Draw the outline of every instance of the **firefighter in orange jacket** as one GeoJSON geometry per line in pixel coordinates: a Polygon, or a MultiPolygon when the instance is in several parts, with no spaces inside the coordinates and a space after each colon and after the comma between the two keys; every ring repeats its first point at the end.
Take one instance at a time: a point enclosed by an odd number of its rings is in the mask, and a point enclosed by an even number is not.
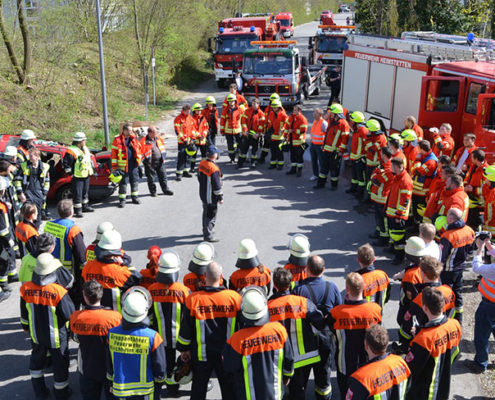
{"type": "Polygon", "coordinates": [[[434,144],[433,149],[434,154],[438,157],[445,155],[452,158],[454,154],[455,142],[451,135],[452,129],[451,124],[447,123],[443,123],[440,127],[440,129],[434,128],[430,128],[430,131],[433,137],[434,144]]]}
{"type": "Polygon", "coordinates": [[[362,364],[366,361],[366,353],[364,345],[364,340],[366,329],[373,325],[380,324],[382,320],[382,310],[380,306],[363,298],[363,292],[365,284],[362,275],[351,271],[346,277],[346,294],[344,304],[336,306],[330,311],[329,324],[330,328],[336,337],[337,350],[335,354],[335,359],[337,367],[337,377],[340,393],[346,393],[348,388],[348,379],[358,368],[362,364]]]}
{"type": "Polygon", "coordinates": [[[234,163],[239,144],[240,144],[240,135],[242,131],[241,123],[241,119],[244,109],[237,102],[237,98],[235,94],[229,94],[226,99],[228,105],[223,107],[220,121],[220,131],[226,138],[229,157],[232,163],[234,163]]]}
{"type": "Polygon", "coordinates": [[[411,400],[421,399],[444,400],[449,399],[451,375],[451,365],[459,354],[459,346],[462,334],[461,327],[458,321],[443,316],[444,296],[438,289],[430,288],[425,288],[422,293],[422,308],[429,321],[421,326],[410,346],[410,350],[405,359],[411,372],[411,384],[406,399],[411,400]]]}
{"type": "Polygon", "coordinates": [[[293,112],[288,121],[288,129],[286,133],[286,140],[289,144],[290,148],[291,168],[286,174],[291,175],[296,174],[297,178],[302,176],[302,170],[304,163],[303,157],[306,146],[306,135],[308,128],[308,122],[306,118],[302,113],[301,106],[299,105],[294,105],[293,112]]]}
{"type": "Polygon", "coordinates": [[[472,152],[478,148],[475,144],[476,139],[476,135],[472,133],[466,133],[463,138],[463,147],[459,148],[452,159],[452,162],[455,166],[458,174],[465,175],[471,165],[472,161],[472,152]]]}
{"type": "Polygon", "coordinates": [[[162,253],[161,249],[157,245],[153,245],[148,248],[147,255],[148,262],[146,265],[146,267],[140,270],[141,278],[139,285],[147,289],[156,282],[156,278],[158,273],[159,265],[159,260],[162,253]]]}
{"type": "Polygon", "coordinates": [[[282,144],[288,128],[288,122],[289,118],[282,106],[280,99],[274,99],[271,103],[272,112],[267,115],[267,133],[270,137],[270,145],[271,157],[269,169],[275,169],[282,170],[284,165],[284,155],[281,148],[281,144],[282,144]]]}
{"type": "Polygon", "coordinates": [[[405,130],[401,133],[401,138],[403,139],[404,143],[403,149],[407,164],[406,163],[406,168],[409,174],[412,174],[412,172],[417,165],[419,165],[418,157],[419,151],[418,142],[418,138],[416,134],[413,130],[409,129],[405,130]]]}
{"type": "Polygon", "coordinates": [[[428,194],[427,201],[427,206],[426,206],[423,218],[423,222],[431,223],[435,223],[435,214],[437,214],[440,208],[439,204],[440,198],[446,189],[447,180],[451,176],[456,175],[456,169],[451,165],[447,165],[441,168],[441,172],[437,172],[437,176],[438,180],[436,179],[433,181],[428,194]]]}
{"type": "Polygon", "coordinates": [[[409,129],[414,131],[419,141],[424,139],[424,135],[423,130],[417,123],[417,121],[415,117],[411,115],[410,115],[405,118],[404,125],[404,130],[405,130],[409,129]]]}
{"type": "Polygon", "coordinates": [[[294,362],[292,348],[286,328],[280,322],[270,322],[266,296],[259,287],[248,287],[243,295],[241,308],[244,328],[236,332],[227,340],[227,344],[223,352],[224,367],[226,372],[231,373],[234,380],[233,385],[235,392],[235,396],[222,398],[235,398],[239,400],[257,399],[270,400],[276,400],[282,398],[283,392],[283,385],[287,385],[294,372],[294,362]]]}
{"type": "Polygon", "coordinates": [[[366,182],[370,182],[370,177],[375,168],[379,166],[381,161],[381,149],[387,145],[387,140],[385,135],[379,122],[375,119],[371,119],[367,121],[366,126],[368,128],[369,132],[365,145],[366,163],[366,182]]]}
{"type": "Polygon", "coordinates": [[[165,195],[173,195],[173,193],[168,187],[166,170],[165,166],[166,152],[164,140],[158,134],[157,130],[154,126],[149,126],[147,132],[149,134],[141,139],[141,147],[143,155],[143,162],[149,190],[152,197],[157,196],[157,189],[154,180],[156,175],[158,177],[158,181],[162,190],[165,195]]]}
{"type": "Polygon", "coordinates": [[[229,97],[231,95],[235,96],[237,104],[242,110],[243,111],[248,108],[249,105],[244,96],[237,91],[237,84],[233,83],[229,85],[229,93],[224,100],[222,107],[222,109],[228,108],[230,102],[229,97]]]}
{"type": "Polygon", "coordinates": [[[112,171],[117,172],[122,175],[119,185],[119,208],[124,208],[126,201],[127,182],[129,182],[131,187],[131,196],[133,204],[140,204],[138,197],[138,183],[139,181],[138,168],[142,160],[142,153],[141,146],[137,137],[134,133],[130,124],[123,124],[122,133],[114,138],[112,145],[112,171]]]}
{"type": "MultiPolygon", "coordinates": [[[[318,343],[317,338],[314,334],[314,330],[322,330],[325,326],[325,321],[322,314],[310,299],[300,296],[294,295],[289,292],[293,277],[289,270],[278,267],[273,274],[273,280],[276,291],[268,300],[268,309],[271,322],[280,322],[285,326],[291,343],[294,359],[294,369],[316,363],[321,360],[318,349],[318,343]]],[[[304,400],[307,381],[305,374],[295,374],[289,385],[290,398],[296,400],[304,400]]]]}
{"type": "Polygon", "coordinates": [[[485,180],[484,176],[485,170],[488,166],[485,160],[485,152],[480,149],[475,149],[472,154],[472,164],[467,173],[464,179],[464,189],[469,197],[469,209],[467,223],[474,231],[478,231],[483,222],[482,218],[483,206],[482,188],[485,180]]]}
{"type": "Polygon", "coordinates": [[[408,381],[410,374],[410,370],[406,362],[399,356],[386,353],[389,341],[389,336],[387,330],[383,327],[379,325],[372,325],[365,333],[364,345],[368,358],[368,362],[362,366],[355,372],[351,376],[348,382],[349,388],[346,394],[346,400],[367,400],[371,399],[392,400],[402,400],[405,396],[408,385],[408,381]]]}
{"type": "Polygon", "coordinates": [[[433,221],[436,221],[438,217],[446,216],[449,209],[454,208],[461,209],[463,220],[467,221],[469,209],[469,198],[463,187],[463,178],[459,175],[452,175],[447,178],[445,190],[442,191],[439,197],[437,207],[437,211],[435,212],[433,221]]]}
{"type": "Polygon", "coordinates": [[[329,110],[331,113],[331,120],[326,134],[322,157],[322,165],[315,189],[320,189],[324,187],[329,173],[330,173],[331,186],[332,190],[337,190],[341,163],[343,154],[347,151],[347,145],[349,137],[350,129],[349,125],[344,116],[344,112],[343,107],[339,104],[332,104],[329,110]]]}
{"type": "Polygon", "coordinates": [[[242,139],[238,161],[237,168],[242,168],[247,159],[248,150],[251,149],[251,160],[250,158],[251,167],[256,167],[258,158],[257,156],[259,141],[264,132],[265,126],[265,115],[259,105],[259,100],[256,98],[252,100],[251,107],[247,109],[241,117],[242,135],[242,139]]]}
{"type": "Polygon", "coordinates": [[[364,190],[366,182],[366,177],[365,173],[366,165],[366,154],[365,147],[369,132],[368,128],[365,125],[365,117],[363,113],[359,111],[355,111],[350,116],[351,126],[353,130],[351,140],[350,157],[352,169],[351,187],[345,193],[356,193],[360,197],[364,190]]]}
{"type": "Polygon", "coordinates": [[[385,213],[385,207],[390,189],[394,176],[392,170],[392,154],[390,148],[384,147],[381,152],[381,166],[376,168],[370,176],[370,200],[374,203],[375,225],[375,232],[369,237],[371,238],[378,239],[378,241],[372,243],[375,245],[382,246],[387,246],[389,241],[389,236],[387,220],[385,213]]]}
{"type": "MultiPolygon", "coordinates": [[[[195,103],[192,107],[194,123],[194,132],[195,142],[196,148],[200,150],[202,160],[206,160],[207,142],[209,127],[208,122],[206,118],[203,113],[203,109],[200,103],[195,103]]],[[[191,161],[191,173],[194,172],[198,154],[196,152],[191,161]]]]}
{"type": "MultiPolygon", "coordinates": [[[[272,131],[268,129],[268,122],[274,112],[271,102],[275,100],[280,100],[280,96],[276,93],[272,93],[269,98],[270,104],[266,106],[264,111],[265,117],[265,123],[263,141],[260,158],[258,162],[259,164],[263,164],[270,151],[271,145],[271,137],[272,131]]],[[[286,112],[282,106],[281,106],[282,111],[286,112]]]]}
{"type": "Polygon", "coordinates": [[[205,101],[206,105],[203,111],[203,114],[207,121],[209,130],[208,135],[208,144],[211,145],[211,144],[215,145],[216,140],[216,136],[219,132],[219,116],[215,98],[212,96],[208,96],[205,101]]]}
{"type": "Polygon", "coordinates": [[[191,155],[195,155],[196,150],[194,143],[194,122],[193,118],[190,114],[191,106],[186,104],[182,108],[181,112],[174,120],[174,130],[177,136],[178,146],[178,151],[176,173],[176,180],[181,181],[183,177],[193,177],[190,173],[191,161],[191,155]]]}
{"type": "Polygon", "coordinates": [[[188,296],[182,310],[183,317],[177,341],[177,348],[181,353],[181,358],[186,362],[192,361],[193,377],[191,392],[191,399],[205,399],[209,380],[214,369],[218,379],[223,399],[234,399],[233,388],[222,359],[222,352],[228,339],[232,337],[237,327],[237,321],[241,307],[241,295],[220,285],[222,274],[222,266],[215,262],[211,262],[206,268],[205,277],[206,286],[188,296]]]}
{"type": "Polygon", "coordinates": [[[432,152],[430,143],[426,140],[421,140],[418,145],[419,151],[417,160],[418,160],[417,165],[413,167],[412,172],[413,185],[412,200],[412,208],[414,221],[417,225],[422,222],[423,217],[426,206],[426,197],[433,179],[437,173],[438,160],[434,153],[432,152]]]}
{"type": "MultiPolygon", "coordinates": [[[[201,242],[194,249],[191,261],[189,262],[188,269],[190,272],[185,275],[183,279],[183,283],[191,292],[195,292],[201,289],[205,284],[205,274],[207,265],[214,260],[214,248],[212,244],[208,242],[201,242]]],[[[223,278],[220,284],[223,285],[223,278]]]]}
{"type": "Polygon", "coordinates": [[[170,397],[177,394],[179,386],[175,380],[172,373],[176,365],[176,357],[177,337],[180,330],[183,316],[182,309],[186,302],[186,298],[190,295],[190,290],[178,281],[180,268],[180,259],[177,253],[172,250],[164,250],[159,260],[158,275],[157,273],[156,282],[150,285],[148,289],[153,300],[152,329],[156,330],[164,340],[165,354],[166,358],[167,374],[165,381],[167,385],[167,395],[170,397]]]}
{"type": "Polygon", "coordinates": [[[394,175],[394,179],[392,182],[386,205],[386,215],[388,224],[389,234],[392,243],[395,256],[392,264],[396,265],[400,264],[404,258],[405,236],[405,224],[408,219],[410,210],[413,185],[411,178],[405,169],[402,161],[398,159],[392,159],[392,171],[394,175]]]}
{"type": "Polygon", "coordinates": [[[27,202],[22,205],[21,211],[22,221],[18,223],[15,229],[15,235],[18,240],[22,245],[23,250],[21,254],[25,255],[29,253],[33,253],[36,248],[36,242],[39,234],[34,222],[36,220],[37,210],[36,205],[27,202]]]}
{"type": "Polygon", "coordinates": [[[296,234],[291,237],[289,244],[289,248],[290,254],[288,263],[283,267],[291,272],[292,277],[291,290],[298,282],[307,278],[307,263],[310,252],[310,246],[309,239],[304,234],[296,234]]]}

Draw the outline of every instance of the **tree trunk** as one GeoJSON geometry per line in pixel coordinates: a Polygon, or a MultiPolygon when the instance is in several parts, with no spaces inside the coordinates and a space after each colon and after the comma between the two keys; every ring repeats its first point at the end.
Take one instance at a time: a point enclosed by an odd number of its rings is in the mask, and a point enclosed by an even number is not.
{"type": "Polygon", "coordinates": [[[11,64],[15,71],[18,77],[20,83],[23,83],[25,79],[23,71],[16,57],[14,49],[11,41],[6,30],[5,22],[3,12],[3,0],[0,0],[0,32],[7,50],[11,64]]]}
{"type": "Polygon", "coordinates": [[[17,0],[18,16],[19,24],[23,40],[23,44],[24,60],[23,65],[24,79],[22,83],[27,83],[31,67],[32,50],[30,34],[25,13],[24,2],[23,0],[17,0]]]}
{"type": "Polygon", "coordinates": [[[143,45],[141,36],[139,30],[139,17],[138,13],[137,0],[133,0],[133,10],[134,24],[135,36],[138,49],[138,54],[142,76],[143,87],[144,87],[145,73],[145,62],[143,45]]]}

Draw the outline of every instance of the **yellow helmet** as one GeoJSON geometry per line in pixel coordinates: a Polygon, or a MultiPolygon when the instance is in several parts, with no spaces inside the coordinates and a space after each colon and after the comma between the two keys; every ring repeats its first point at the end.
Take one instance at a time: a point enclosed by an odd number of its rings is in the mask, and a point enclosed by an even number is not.
{"type": "Polygon", "coordinates": [[[199,103],[195,103],[192,107],[192,111],[201,111],[202,109],[202,105],[199,103]]]}
{"type": "Polygon", "coordinates": [[[375,119],[371,119],[367,121],[366,126],[369,130],[371,132],[377,132],[381,130],[381,127],[379,122],[375,119]]]}
{"type": "Polygon", "coordinates": [[[228,95],[226,99],[227,102],[236,101],[237,101],[237,97],[236,95],[231,93],[231,94],[228,95]]]}
{"type": "Polygon", "coordinates": [[[495,182],[495,164],[488,166],[485,170],[483,175],[487,180],[491,182],[495,182]]]}
{"type": "Polygon", "coordinates": [[[274,107],[282,107],[282,103],[281,103],[280,99],[276,99],[271,101],[271,105],[272,109],[274,107]]]}
{"type": "Polygon", "coordinates": [[[354,111],[350,116],[350,120],[356,123],[362,123],[365,121],[365,117],[363,113],[359,111],[354,111]]]}
{"type": "Polygon", "coordinates": [[[405,129],[401,134],[401,136],[405,142],[411,142],[417,140],[417,136],[415,132],[411,129],[405,129]]]}
{"type": "Polygon", "coordinates": [[[448,224],[446,216],[440,216],[436,218],[435,223],[435,227],[437,231],[438,232],[439,232],[447,227],[448,224]]]}
{"type": "Polygon", "coordinates": [[[341,114],[343,113],[343,109],[342,105],[338,104],[333,104],[328,108],[332,113],[337,114],[341,114]]]}
{"type": "Polygon", "coordinates": [[[192,156],[196,155],[197,151],[196,146],[192,145],[191,146],[187,146],[185,149],[185,151],[187,155],[192,157],[192,156]]]}
{"type": "Polygon", "coordinates": [[[270,101],[272,101],[276,99],[280,100],[280,97],[278,93],[272,93],[270,96],[270,101]]]}
{"type": "Polygon", "coordinates": [[[208,96],[206,99],[206,104],[216,104],[216,101],[214,97],[212,96],[208,96]]]}

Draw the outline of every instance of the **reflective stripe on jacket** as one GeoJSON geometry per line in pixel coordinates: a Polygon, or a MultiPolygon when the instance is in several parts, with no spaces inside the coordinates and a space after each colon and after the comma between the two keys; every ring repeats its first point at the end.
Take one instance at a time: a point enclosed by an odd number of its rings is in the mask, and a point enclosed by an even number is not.
{"type": "Polygon", "coordinates": [[[70,219],[57,219],[52,221],[47,222],[44,227],[44,232],[52,234],[56,239],[56,243],[55,248],[52,254],[55,258],[59,259],[63,266],[72,271],[73,267],[72,240],[77,234],[81,233],[81,229],[70,219]]]}
{"type": "Polygon", "coordinates": [[[402,219],[407,220],[409,216],[409,210],[411,205],[411,201],[413,185],[411,177],[405,169],[401,173],[395,176],[392,182],[386,205],[386,213],[387,217],[402,219]]]}
{"type": "MultiPolygon", "coordinates": [[[[111,159],[112,165],[112,169],[117,170],[121,170],[128,173],[129,160],[128,147],[127,149],[126,139],[123,133],[119,135],[115,136],[112,144],[111,159]]],[[[142,156],[140,143],[139,143],[138,139],[133,132],[131,135],[131,146],[133,150],[137,166],[141,163],[142,156]]]]}

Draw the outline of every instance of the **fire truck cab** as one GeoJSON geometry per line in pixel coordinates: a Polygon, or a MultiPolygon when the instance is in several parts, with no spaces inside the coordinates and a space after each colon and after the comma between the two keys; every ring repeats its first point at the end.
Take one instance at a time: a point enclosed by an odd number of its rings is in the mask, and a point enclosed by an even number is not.
{"type": "Polygon", "coordinates": [[[280,34],[285,38],[289,38],[294,35],[294,21],[293,16],[291,12],[281,12],[276,15],[275,19],[280,25],[280,34]]]}

